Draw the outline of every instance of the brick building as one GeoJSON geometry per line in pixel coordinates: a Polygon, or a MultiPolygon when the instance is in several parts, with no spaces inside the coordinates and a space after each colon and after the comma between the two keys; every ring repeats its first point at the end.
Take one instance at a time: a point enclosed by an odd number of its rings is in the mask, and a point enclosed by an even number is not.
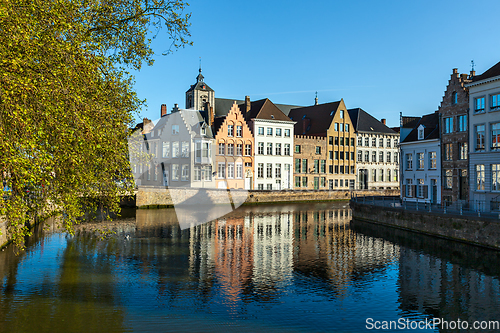
{"type": "Polygon", "coordinates": [[[442,201],[448,203],[459,201],[468,201],[468,192],[469,188],[468,181],[468,120],[469,98],[468,88],[464,85],[471,82],[469,74],[459,74],[457,69],[454,68],[440,106],[438,110],[441,120],[441,150],[442,172],[442,201]]]}
{"type": "Polygon", "coordinates": [[[326,163],[327,159],[327,142],[326,137],[311,136],[303,135],[294,135],[294,175],[295,189],[319,189],[334,188],[329,186],[330,180],[333,180],[333,175],[329,175],[328,172],[326,163]]]}

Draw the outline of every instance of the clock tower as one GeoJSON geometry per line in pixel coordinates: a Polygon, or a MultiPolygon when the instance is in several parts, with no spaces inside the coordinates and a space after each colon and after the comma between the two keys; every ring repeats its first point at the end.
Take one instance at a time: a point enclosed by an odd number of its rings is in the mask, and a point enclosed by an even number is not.
{"type": "Polygon", "coordinates": [[[190,89],[186,93],[186,109],[205,110],[206,104],[209,103],[210,107],[214,108],[215,104],[214,92],[204,81],[204,77],[201,72],[202,72],[201,65],[199,69],[199,74],[197,77],[197,82],[193,85],[191,85],[190,89]]]}

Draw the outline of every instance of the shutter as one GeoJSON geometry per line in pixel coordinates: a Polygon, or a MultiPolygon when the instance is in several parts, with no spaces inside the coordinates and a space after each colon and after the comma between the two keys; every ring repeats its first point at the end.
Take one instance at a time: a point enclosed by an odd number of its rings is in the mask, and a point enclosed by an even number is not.
{"type": "Polygon", "coordinates": [[[402,197],[406,197],[406,185],[402,185],[402,197]]]}
{"type": "Polygon", "coordinates": [[[424,185],[423,187],[424,197],[426,200],[428,197],[428,185],[424,185]]]}

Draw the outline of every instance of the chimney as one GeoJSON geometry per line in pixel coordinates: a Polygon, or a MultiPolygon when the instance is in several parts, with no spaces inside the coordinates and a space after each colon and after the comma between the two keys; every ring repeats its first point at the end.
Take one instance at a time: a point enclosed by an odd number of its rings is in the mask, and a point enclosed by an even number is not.
{"type": "Polygon", "coordinates": [[[458,69],[457,68],[453,68],[453,74],[457,74],[458,73],[458,69]]]}
{"type": "Polygon", "coordinates": [[[206,121],[207,121],[208,126],[213,126],[211,125],[215,122],[214,121],[213,107],[210,106],[210,102],[206,102],[205,105],[205,109],[207,117],[206,121]]]}
{"type": "Polygon", "coordinates": [[[249,116],[249,113],[251,109],[250,97],[249,96],[245,96],[245,110],[244,117],[247,121],[247,117],[249,116]]]}
{"type": "Polygon", "coordinates": [[[475,71],[473,70],[471,70],[470,73],[469,78],[472,79],[475,75],[475,71]]]}
{"type": "Polygon", "coordinates": [[[461,79],[462,81],[467,80],[468,76],[467,74],[460,74],[461,79]]]}
{"type": "Polygon", "coordinates": [[[384,118],[382,119],[381,120],[382,124],[386,125],[386,119],[384,118]]]}
{"type": "Polygon", "coordinates": [[[179,104],[175,103],[173,108],[171,112],[172,113],[178,112],[179,110],[178,105],[179,104]]]}
{"type": "Polygon", "coordinates": [[[161,104],[161,117],[163,117],[167,115],[167,111],[166,104],[161,104]]]}

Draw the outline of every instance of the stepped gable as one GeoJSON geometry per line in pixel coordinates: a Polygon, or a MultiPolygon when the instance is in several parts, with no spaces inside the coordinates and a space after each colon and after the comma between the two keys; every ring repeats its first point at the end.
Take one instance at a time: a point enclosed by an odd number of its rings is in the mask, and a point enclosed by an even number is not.
{"type": "Polygon", "coordinates": [[[294,130],[294,133],[299,134],[313,136],[325,136],[330,126],[334,116],[342,101],[334,102],[310,106],[308,107],[297,108],[290,110],[289,117],[296,122],[294,130]]]}

